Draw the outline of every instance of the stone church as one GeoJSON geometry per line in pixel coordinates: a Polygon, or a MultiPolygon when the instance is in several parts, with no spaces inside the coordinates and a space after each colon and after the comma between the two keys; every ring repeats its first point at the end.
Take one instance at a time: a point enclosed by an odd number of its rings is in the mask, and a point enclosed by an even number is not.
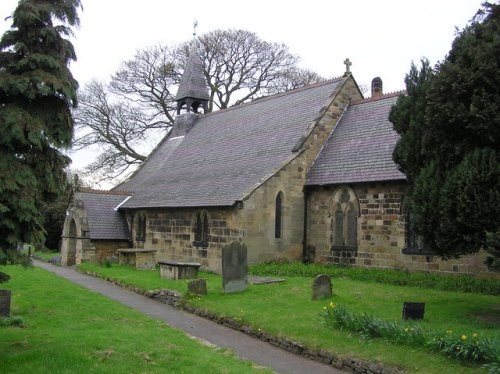
{"type": "Polygon", "coordinates": [[[139,169],[126,181],[110,191],[76,190],[68,210],[63,232],[62,263],[68,265],[88,261],[101,262],[121,249],[140,250],[153,254],[155,260],[171,260],[201,263],[204,269],[221,272],[221,248],[234,240],[247,244],[249,264],[280,259],[385,268],[401,268],[418,271],[488,274],[483,253],[446,262],[420,248],[412,232],[405,200],[406,180],[392,159],[392,151],[399,137],[388,120],[389,111],[401,93],[384,95],[380,78],[373,79],[371,97],[365,100],[348,66],[346,73],[341,77],[260,99],[224,110],[205,114],[209,97],[201,62],[196,53],[192,52],[176,95],[177,116],[172,130],[159,144],[139,169]]]}

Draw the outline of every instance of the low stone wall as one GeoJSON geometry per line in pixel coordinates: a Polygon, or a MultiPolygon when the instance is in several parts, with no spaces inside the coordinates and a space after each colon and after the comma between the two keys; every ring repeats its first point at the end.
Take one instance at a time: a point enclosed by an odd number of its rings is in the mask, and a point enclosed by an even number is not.
{"type": "Polygon", "coordinates": [[[183,295],[175,290],[162,289],[156,290],[145,290],[135,287],[131,287],[113,279],[94,272],[85,271],[84,273],[110,282],[114,284],[145,296],[186,311],[243,333],[295,354],[339,369],[350,370],[354,373],[365,374],[399,374],[404,373],[395,369],[387,368],[379,364],[368,362],[351,357],[339,357],[334,353],[322,350],[311,349],[298,342],[284,338],[277,337],[266,332],[241,323],[239,321],[204,310],[194,308],[183,302],[183,295]]]}

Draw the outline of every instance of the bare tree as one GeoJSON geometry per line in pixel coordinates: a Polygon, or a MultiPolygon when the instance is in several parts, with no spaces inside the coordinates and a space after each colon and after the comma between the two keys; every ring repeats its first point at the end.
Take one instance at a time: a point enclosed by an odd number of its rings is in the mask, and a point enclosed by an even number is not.
{"type": "MultiPolygon", "coordinates": [[[[100,175],[103,181],[126,177],[133,166],[137,166],[145,160],[147,152],[168,132],[174,121],[176,105],[175,96],[191,47],[191,41],[176,47],[158,45],[139,50],[131,60],[123,62],[118,70],[112,77],[110,84],[91,82],[79,94],[80,107],[74,112],[79,136],[75,141],[75,150],[97,145],[103,152],[83,173],[100,175]]],[[[316,73],[298,67],[298,57],[290,53],[286,45],[261,41],[255,33],[241,30],[215,30],[198,38],[198,51],[203,63],[211,100],[208,110],[222,109],[256,99],[260,97],[283,92],[322,80],[316,73]]]]}
{"type": "MultiPolygon", "coordinates": [[[[209,83],[211,102],[208,110],[213,110],[214,106],[220,109],[224,109],[231,105],[237,105],[264,96],[286,91],[321,79],[318,75],[298,68],[298,57],[290,53],[288,48],[285,44],[270,43],[262,40],[254,33],[242,30],[215,30],[199,37],[200,45],[200,54],[204,64],[206,78],[209,83]]],[[[183,48],[184,52],[188,51],[188,44],[184,44],[183,48]]]]}
{"type": "Polygon", "coordinates": [[[147,143],[151,136],[156,130],[165,128],[166,124],[164,120],[159,120],[156,113],[152,114],[138,106],[131,106],[129,102],[121,100],[112,101],[107,87],[100,82],[94,81],[88,83],[79,95],[79,107],[73,114],[78,135],[74,141],[74,151],[92,146],[98,146],[102,152],[95,161],[87,167],[89,173],[95,173],[100,172],[102,179],[115,179],[126,173],[130,166],[137,165],[143,162],[146,158],[145,152],[141,152],[140,149],[147,150],[147,143]]]}
{"type": "Polygon", "coordinates": [[[110,85],[110,90],[123,100],[132,101],[140,105],[151,114],[155,118],[162,119],[167,127],[173,123],[176,108],[175,101],[175,94],[181,79],[182,71],[178,61],[184,61],[179,54],[179,48],[172,48],[167,46],[157,45],[137,51],[133,59],[122,63],[117,73],[113,75],[110,85]]]}

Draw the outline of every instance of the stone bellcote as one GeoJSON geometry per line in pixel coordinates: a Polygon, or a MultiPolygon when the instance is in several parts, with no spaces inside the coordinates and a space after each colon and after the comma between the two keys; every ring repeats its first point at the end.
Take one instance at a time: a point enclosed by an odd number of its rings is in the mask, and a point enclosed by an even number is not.
{"type": "Polygon", "coordinates": [[[205,114],[208,110],[208,100],[209,102],[208,86],[205,77],[201,59],[200,58],[197,49],[197,41],[193,39],[193,42],[180,84],[176,95],[177,107],[177,115],[181,114],[181,110],[184,109],[188,112],[198,113],[198,109],[202,108],[205,114]]]}

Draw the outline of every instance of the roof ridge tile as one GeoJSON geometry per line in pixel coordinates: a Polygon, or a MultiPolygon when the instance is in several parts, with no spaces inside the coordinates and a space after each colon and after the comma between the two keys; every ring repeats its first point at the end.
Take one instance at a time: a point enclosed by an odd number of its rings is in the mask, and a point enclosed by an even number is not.
{"type": "Polygon", "coordinates": [[[372,102],[390,98],[401,95],[406,93],[406,90],[400,90],[378,96],[366,98],[365,99],[353,100],[350,105],[356,105],[358,104],[372,102]]]}
{"type": "Polygon", "coordinates": [[[88,188],[78,188],[77,190],[78,192],[89,193],[97,194],[110,195],[115,195],[132,196],[134,192],[124,191],[119,191],[103,190],[88,188]]]}
{"type": "Polygon", "coordinates": [[[251,101],[236,105],[223,109],[204,114],[203,117],[211,116],[217,114],[226,112],[255,104],[274,99],[280,97],[315,88],[325,85],[333,83],[336,81],[339,81],[347,77],[339,76],[341,77],[335,77],[311,84],[302,86],[288,91],[271,95],[259,97],[251,101]]]}

